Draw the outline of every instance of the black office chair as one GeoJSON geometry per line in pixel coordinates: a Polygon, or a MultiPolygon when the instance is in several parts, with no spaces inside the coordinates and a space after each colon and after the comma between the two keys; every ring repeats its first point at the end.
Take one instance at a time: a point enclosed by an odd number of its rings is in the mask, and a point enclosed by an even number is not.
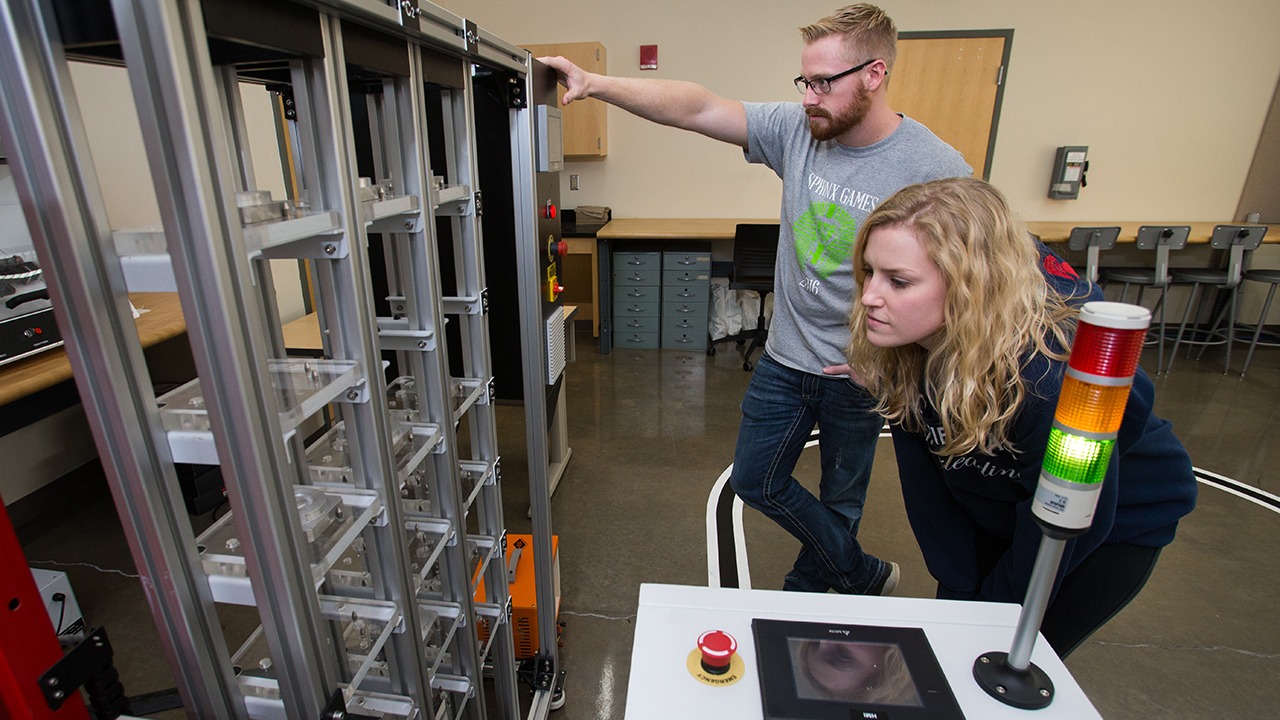
{"type": "Polygon", "coordinates": [[[733,268],[729,285],[730,289],[754,290],[760,294],[760,303],[756,329],[743,355],[743,370],[750,371],[753,366],[749,358],[757,347],[763,347],[768,334],[765,325],[765,297],[774,290],[774,280],[776,257],[778,250],[780,228],[779,224],[738,224],[735,231],[733,268]]]}

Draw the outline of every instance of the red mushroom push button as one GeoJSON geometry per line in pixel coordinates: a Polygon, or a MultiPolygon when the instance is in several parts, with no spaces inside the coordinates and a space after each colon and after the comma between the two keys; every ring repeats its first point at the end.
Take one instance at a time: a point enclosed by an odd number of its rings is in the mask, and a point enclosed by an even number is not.
{"type": "Polygon", "coordinates": [[[737,646],[736,640],[730,635],[721,631],[708,631],[700,636],[698,640],[698,647],[702,654],[701,663],[703,669],[714,675],[722,675],[728,672],[731,658],[736,654],[737,646]]]}
{"type": "Polygon", "coordinates": [[[557,216],[557,207],[548,199],[544,208],[544,216],[549,219],[555,219],[557,216]]]}
{"type": "Polygon", "coordinates": [[[554,303],[565,289],[560,283],[556,274],[556,267],[553,265],[547,267],[547,276],[544,288],[546,293],[545,296],[546,301],[554,303]]]}
{"type": "Polygon", "coordinates": [[[714,686],[726,686],[736,683],[744,674],[744,662],[737,653],[737,643],[733,636],[719,630],[711,630],[700,635],[697,640],[697,646],[687,657],[687,668],[696,680],[704,684],[714,686]]]}

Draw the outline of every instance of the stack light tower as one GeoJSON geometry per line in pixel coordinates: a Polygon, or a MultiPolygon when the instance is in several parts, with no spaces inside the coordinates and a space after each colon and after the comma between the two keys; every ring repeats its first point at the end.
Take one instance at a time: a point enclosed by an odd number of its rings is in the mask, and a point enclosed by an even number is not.
{"type": "Polygon", "coordinates": [[[1089,302],[1082,306],[1033,504],[1033,515],[1044,532],[1010,652],[986,652],[975,661],[973,672],[976,681],[989,695],[1007,704],[1027,710],[1047,707],[1053,700],[1054,686],[1047,674],[1029,660],[1054,584],[1066,541],[1089,530],[1123,417],[1151,316],[1147,308],[1116,302],[1089,302]]]}

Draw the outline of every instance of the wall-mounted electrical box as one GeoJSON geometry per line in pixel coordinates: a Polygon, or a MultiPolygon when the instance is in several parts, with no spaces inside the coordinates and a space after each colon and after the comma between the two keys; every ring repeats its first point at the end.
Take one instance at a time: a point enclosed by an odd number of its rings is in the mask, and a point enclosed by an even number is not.
{"type": "Polygon", "coordinates": [[[1057,148],[1048,196],[1051,199],[1077,199],[1080,188],[1087,185],[1085,173],[1088,169],[1087,152],[1088,146],[1065,146],[1057,148]]]}

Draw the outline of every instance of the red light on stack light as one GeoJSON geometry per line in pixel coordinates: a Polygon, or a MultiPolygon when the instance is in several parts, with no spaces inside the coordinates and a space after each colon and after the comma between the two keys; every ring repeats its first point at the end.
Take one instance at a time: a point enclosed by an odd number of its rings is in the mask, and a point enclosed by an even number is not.
{"type": "Polygon", "coordinates": [[[1068,365],[1076,371],[1093,375],[1114,378],[1129,378],[1135,373],[1141,353],[1150,314],[1145,309],[1120,303],[1097,302],[1086,304],[1081,313],[1076,336],[1068,365]],[[1094,313],[1089,312],[1090,306],[1099,306],[1094,313]],[[1103,319],[1100,313],[1107,313],[1103,319]]]}

